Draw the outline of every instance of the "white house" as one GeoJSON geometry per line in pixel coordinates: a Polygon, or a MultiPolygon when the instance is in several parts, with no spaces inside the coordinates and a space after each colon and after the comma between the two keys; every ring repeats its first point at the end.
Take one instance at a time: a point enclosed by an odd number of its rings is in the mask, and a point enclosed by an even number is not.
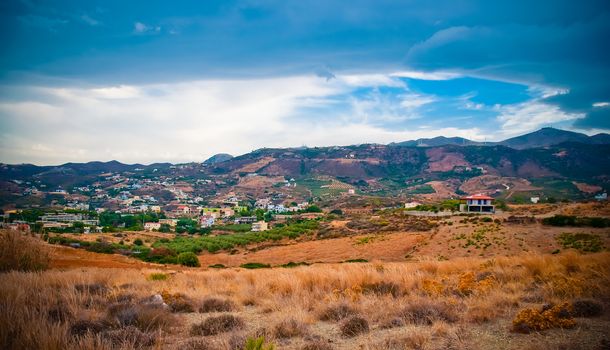
{"type": "Polygon", "coordinates": [[[264,221],[259,221],[252,224],[252,228],[251,231],[255,232],[259,232],[268,230],[268,223],[264,221]]]}
{"type": "Polygon", "coordinates": [[[405,203],[404,206],[405,209],[409,209],[414,208],[420,205],[421,205],[421,203],[416,201],[410,201],[412,202],[405,203]]]}
{"type": "Polygon", "coordinates": [[[146,231],[159,230],[161,226],[161,223],[157,222],[147,222],[144,224],[144,228],[146,231]]]}
{"type": "Polygon", "coordinates": [[[461,198],[461,199],[466,201],[466,203],[460,205],[460,211],[469,212],[476,212],[495,213],[495,207],[493,204],[493,198],[482,194],[473,195],[461,198]]]}

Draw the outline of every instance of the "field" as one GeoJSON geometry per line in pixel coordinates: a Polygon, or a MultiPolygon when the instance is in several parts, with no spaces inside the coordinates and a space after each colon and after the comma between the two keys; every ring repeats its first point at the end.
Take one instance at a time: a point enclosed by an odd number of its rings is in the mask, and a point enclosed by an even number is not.
{"type": "Polygon", "coordinates": [[[145,247],[197,251],[201,268],[191,268],[174,264],[156,264],[118,254],[105,254],[48,243],[16,232],[0,231],[0,349],[268,349],[271,344],[277,349],[607,349],[610,344],[610,229],[606,225],[608,205],[587,203],[517,206],[512,211],[491,216],[417,217],[400,210],[384,210],[371,214],[328,216],[325,220],[304,221],[258,235],[248,233],[175,239],[169,234],[135,232],[116,237],[112,234],[66,235],[90,242],[142,239],[145,247]],[[593,218],[585,219],[554,216],[585,214],[593,218]],[[211,244],[228,245],[217,251],[206,249],[211,244]],[[257,340],[267,345],[258,347],[251,344],[257,340]]]}
{"type": "Polygon", "coordinates": [[[39,273],[10,272],[0,275],[0,336],[2,349],[83,349],[138,348],[143,347],[177,349],[242,349],[247,339],[261,336],[281,349],[542,349],[601,349],[607,345],[607,332],[610,322],[606,304],[610,286],[609,270],[610,253],[585,254],[567,253],[559,256],[522,255],[510,258],[485,259],[469,258],[446,262],[331,264],[259,270],[210,270],[106,269],[94,268],[55,270],[39,273]],[[546,304],[560,305],[567,302],[571,313],[564,315],[565,325],[534,319],[518,326],[512,322],[522,309],[541,309],[546,304]]]}

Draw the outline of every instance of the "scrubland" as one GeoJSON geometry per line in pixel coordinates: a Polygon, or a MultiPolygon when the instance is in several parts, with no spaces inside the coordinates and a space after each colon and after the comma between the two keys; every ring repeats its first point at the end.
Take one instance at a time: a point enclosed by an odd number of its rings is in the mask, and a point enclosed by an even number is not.
{"type": "Polygon", "coordinates": [[[257,341],[281,349],[606,349],[610,344],[610,252],[583,254],[567,250],[555,255],[527,254],[512,257],[458,258],[449,261],[381,262],[331,264],[252,270],[239,269],[121,269],[77,268],[28,272],[14,270],[0,274],[0,348],[7,349],[255,349],[257,341]]]}

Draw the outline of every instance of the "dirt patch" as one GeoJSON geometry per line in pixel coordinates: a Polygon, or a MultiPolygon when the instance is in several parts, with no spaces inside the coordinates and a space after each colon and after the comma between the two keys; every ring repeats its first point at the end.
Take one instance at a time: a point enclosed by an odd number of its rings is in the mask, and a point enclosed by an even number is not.
{"type": "Polygon", "coordinates": [[[572,183],[577,187],[579,191],[586,193],[594,193],[598,192],[602,190],[602,187],[594,185],[590,185],[585,183],[575,182],[572,183]]]}
{"type": "Polygon", "coordinates": [[[470,194],[479,193],[492,194],[499,191],[512,193],[515,192],[540,190],[540,188],[532,186],[528,180],[511,177],[504,177],[489,175],[485,175],[481,176],[475,177],[464,182],[460,187],[461,190],[470,194]]]}
{"type": "Polygon", "coordinates": [[[276,159],[272,157],[263,157],[257,161],[252,163],[247,164],[236,170],[236,172],[243,172],[250,173],[255,172],[264,167],[276,159]]]}
{"type": "Polygon", "coordinates": [[[289,262],[340,262],[352,259],[358,259],[389,261],[404,261],[406,256],[423,238],[425,234],[413,233],[393,233],[385,235],[383,240],[370,240],[370,243],[362,244],[356,244],[359,240],[369,236],[359,236],[303,242],[271,247],[266,249],[253,252],[240,252],[236,254],[223,253],[211,254],[207,253],[200,256],[201,266],[207,266],[217,264],[222,264],[226,266],[238,266],[247,262],[256,262],[277,265],[285,264],[289,262]]]}
{"type": "Polygon", "coordinates": [[[448,152],[441,148],[433,148],[427,150],[426,153],[429,162],[428,166],[427,171],[434,172],[444,172],[453,170],[457,166],[471,166],[464,158],[463,154],[459,153],[448,152]]]}
{"type": "Polygon", "coordinates": [[[160,265],[146,263],[141,261],[116,254],[102,254],[86,251],[82,249],[78,249],[60,246],[50,245],[50,267],[55,268],[95,267],[104,268],[158,268],[160,265]]]}

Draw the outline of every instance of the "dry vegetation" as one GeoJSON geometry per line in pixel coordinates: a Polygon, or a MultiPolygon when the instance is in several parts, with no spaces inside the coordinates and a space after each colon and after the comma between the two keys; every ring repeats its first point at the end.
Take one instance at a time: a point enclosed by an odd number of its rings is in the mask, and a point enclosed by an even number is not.
{"type": "Polygon", "coordinates": [[[608,346],[610,287],[610,253],[580,254],[571,251],[556,255],[524,255],[513,257],[455,259],[447,262],[429,261],[406,263],[321,264],[285,269],[246,270],[242,269],[161,271],[150,269],[113,269],[85,268],[39,272],[7,272],[0,275],[0,349],[130,349],[134,348],[177,349],[244,349],[246,342],[274,344],[277,349],[531,349],[601,349],[608,346]]]}

